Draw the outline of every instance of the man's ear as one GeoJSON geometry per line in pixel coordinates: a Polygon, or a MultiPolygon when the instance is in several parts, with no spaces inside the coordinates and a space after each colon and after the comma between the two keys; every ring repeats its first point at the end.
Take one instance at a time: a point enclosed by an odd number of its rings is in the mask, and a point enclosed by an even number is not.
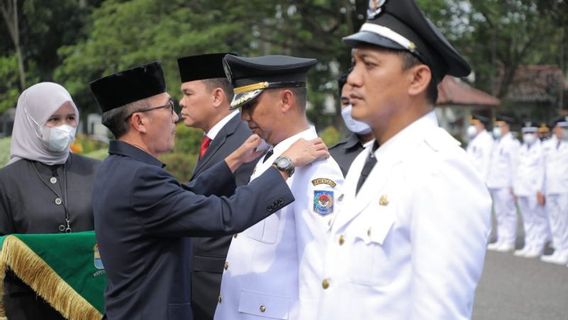
{"type": "Polygon", "coordinates": [[[285,113],[292,109],[292,105],[294,104],[296,98],[294,94],[291,90],[287,89],[283,89],[285,90],[280,91],[279,97],[281,102],[280,107],[282,112],[285,113]]]}
{"type": "Polygon", "coordinates": [[[217,108],[221,106],[226,99],[226,96],[224,90],[220,88],[216,88],[211,92],[212,96],[212,103],[215,108],[217,108]]]}
{"type": "Polygon", "coordinates": [[[408,90],[409,95],[416,96],[423,93],[426,94],[427,89],[429,84],[432,79],[432,74],[430,68],[426,65],[420,64],[415,66],[408,70],[410,79],[410,84],[408,90]]]}
{"type": "Polygon", "coordinates": [[[146,118],[139,113],[135,112],[136,113],[133,113],[129,120],[130,126],[138,132],[142,133],[146,133],[147,132],[146,123],[147,122],[146,118]]]}

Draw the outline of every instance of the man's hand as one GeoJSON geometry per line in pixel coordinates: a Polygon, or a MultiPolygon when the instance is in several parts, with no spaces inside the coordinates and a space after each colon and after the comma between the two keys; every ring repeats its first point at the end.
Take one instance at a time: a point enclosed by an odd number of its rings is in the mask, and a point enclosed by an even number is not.
{"type": "Polygon", "coordinates": [[[224,159],[231,172],[235,172],[243,163],[247,163],[252,161],[256,159],[264,153],[262,152],[257,152],[256,149],[260,144],[262,140],[258,135],[252,134],[243,144],[228,156],[224,159]]]}
{"type": "Polygon", "coordinates": [[[291,159],[295,167],[302,167],[315,161],[319,159],[325,159],[329,157],[329,153],[327,147],[321,138],[317,138],[312,140],[308,140],[300,139],[290,146],[282,155],[287,157],[291,159]]]}

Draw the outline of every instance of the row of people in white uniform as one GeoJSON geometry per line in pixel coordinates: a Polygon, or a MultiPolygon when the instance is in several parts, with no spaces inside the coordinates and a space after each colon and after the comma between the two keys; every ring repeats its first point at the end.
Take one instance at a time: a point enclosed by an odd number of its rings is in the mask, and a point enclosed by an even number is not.
{"type": "Polygon", "coordinates": [[[522,125],[522,145],[509,131],[514,119],[505,115],[500,115],[496,117],[492,136],[485,128],[489,120],[481,115],[473,115],[468,134],[471,140],[466,150],[474,160],[475,166],[485,182],[493,198],[493,208],[496,219],[496,242],[489,244],[488,249],[503,252],[512,251],[515,247],[517,220],[517,205],[522,217],[526,243],[522,249],[515,251],[515,255],[530,258],[542,256],[541,260],[562,265],[568,264],[568,117],[560,118],[553,123],[553,136],[542,141],[539,139],[537,123],[528,121],[522,125]],[[543,255],[544,249],[549,240],[555,249],[553,255],[543,255]]]}

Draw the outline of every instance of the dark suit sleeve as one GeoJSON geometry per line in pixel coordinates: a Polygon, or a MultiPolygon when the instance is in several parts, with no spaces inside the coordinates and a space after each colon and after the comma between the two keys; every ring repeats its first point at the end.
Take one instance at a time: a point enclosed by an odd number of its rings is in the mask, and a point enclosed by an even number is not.
{"type": "MultiPolygon", "coordinates": [[[[294,198],[285,181],[275,168],[271,168],[250,184],[239,188],[231,198],[199,195],[180,186],[173,176],[160,168],[146,168],[137,171],[133,184],[134,188],[130,201],[132,207],[140,218],[145,231],[149,235],[160,237],[205,236],[232,234],[242,231],[292,202],[294,198]]],[[[215,166],[205,172],[192,184],[192,188],[208,187],[213,184],[211,180],[220,179],[215,176],[226,174],[222,166],[215,166]]]]}
{"type": "Polygon", "coordinates": [[[221,161],[206,170],[196,178],[187,183],[183,186],[185,189],[194,193],[207,196],[214,195],[231,195],[234,193],[236,186],[235,176],[228,167],[225,161],[221,161]]]}
{"type": "Polygon", "coordinates": [[[256,161],[252,161],[252,162],[241,165],[234,173],[236,185],[239,186],[245,185],[249,183],[250,179],[256,165],[256,161]]]}

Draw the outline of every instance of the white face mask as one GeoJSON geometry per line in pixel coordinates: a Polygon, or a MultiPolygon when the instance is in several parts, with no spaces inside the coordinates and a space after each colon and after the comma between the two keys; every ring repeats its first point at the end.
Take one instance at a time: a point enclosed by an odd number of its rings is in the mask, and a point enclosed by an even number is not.
{"type": "Polygon", "coordinates": [[[66,150],[70,145],[75,138],[76,128],[65,124],[60,126],[54,127],[47,127],[45,126],[41,127],[42,140],[46,144],[48,150],[54,152],[62,152],[66,150]]]}
{"type": "Polygon", "coordinates": [[[523,141],[525,144],[532,145],[536,140],[537,139],[536,134],[530,133],[526,133],[524,134],[523,135],[523,141]]]}
{"type": "Polygon", "coordinates": [[[494,127],[492,132],[494,137],[494,138],[498,139],[501,138],[502,134],[501,128],[499,127],[494,127]]]}
{"type": "Polygon", "coordinates": [[[356,134],[366,134],[371,132],[371,129],[368,124],[364,123],[365,122],[358,121],[352,118],[351,113],[352,109],[352,105],[349,105],[342,109],[341,114],[345,124],[349,131],[350,131],[356,134]]]}
{"type": "Polygon", "coordinates": [[[474,125],[469,125],[467,129],[467,136],[470,138],[468,139],[472,139],[478,134],[477,129],[474,125]]]}

